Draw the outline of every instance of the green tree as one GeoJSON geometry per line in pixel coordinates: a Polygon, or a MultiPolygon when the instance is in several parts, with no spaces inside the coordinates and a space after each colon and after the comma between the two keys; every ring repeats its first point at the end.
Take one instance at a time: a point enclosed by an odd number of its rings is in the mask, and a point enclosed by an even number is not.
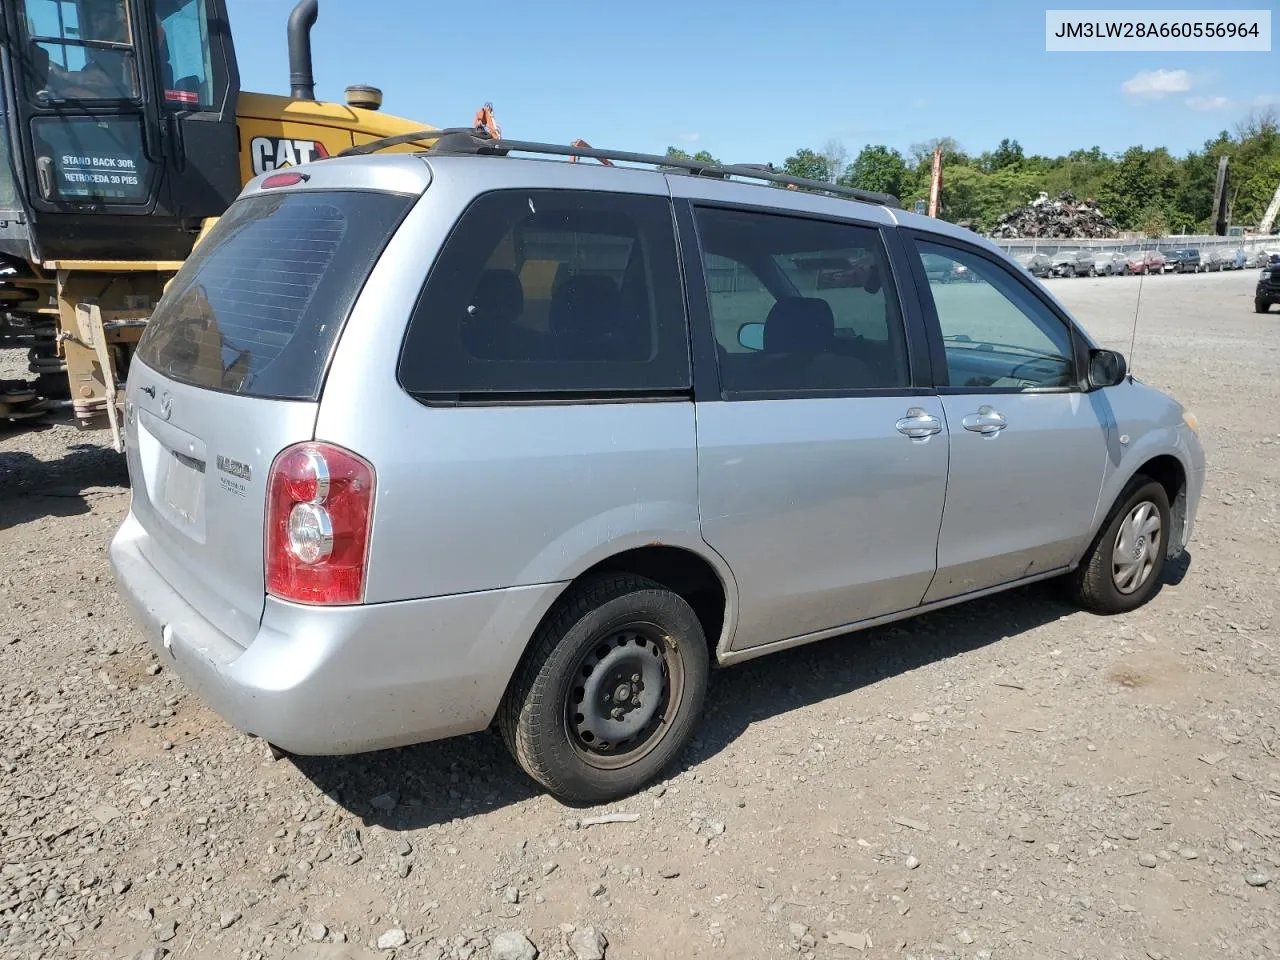
{"type": "MultiPolygon", "coordinates": [[[[885,145],[866,145],[838,179],[841,184],[898,196],[907,208],[928,197],[933,150],[942,147],[943,181],[940,216],[952,221],[969,221],[983,231],[990,230],[1004,214],[1034,199],[1041,190],[1054,198],[1067,190],[1080,199],[1091,198],[1121,229],[1167,232],[1208,232],[1220,158],[1229,158],[1228,206],[1234,225],[1257,224],[1280,183],[1280,117],[1274,109],[1252,114],[1229,131],[1224,130],[1184,156],[1175,157],[1164,147],[1135,146],[1111,156],[1096,145],[1075,149],[1062,156],[1026,155],[1018,141],[1008,137],[975,158],[965,152],[953,137],[941,137],[913,144],[906,156],[885,145]]],[[[785,160],[783,168],[789,174],[826,182],[843,162],[838,143],[831,141],[822,152],[803,147],[785,160]]]]}
{"type": "Polygon", "coordinates": [[[1148,221],[1155,211],[1159,211],[1167,223],[1167,214],[1174,209],[1178,184],[1178,165],[1165,148],[1146,149],[1141,146],[1134,146],[1125,151],[1115,166],[1114,173],[1101,186],[1098,199],[1105,213],[1112,217],[1122,229],[1139,229],[1148,221]]]}
{"type": "Polygon", "coordinates": [[[907,163],[901,153],[884,145],[865,145],[840,180],[841,185],[870,191],[887,193],[896,196],[901,196],[907,171],[907,163]]]}
{"type": "Polygon", "coordinates": [[[783,167],[785,173],[790,176],[820,181],[828,181],[830,177],[830,167],[828,159],[820,153],[808,148],[801,148],[794,154],[786,158],[783,167]]]}
{"type": "Polygon", "coordinates": [[[668,146],[666,150],[666,156],[673,159],[690,160],[695,162],[719,165],[720,161],[713,156],[709,151],[703,150],[691,155],[688,152],[674,146],[668,146]]]}
{"type": "Polygon", "coordinates": [[[973,162],[953,137],[945,136],[911,144],[910,155],[914,166],[918,169],[923,166],[927,170],[931,166],[934,150],[941,145],[943,167],[956,166],[969,166],[973,162]]]}
{"type": "Polygon", "coordinates": [[[984,172],[991,173],[1021,164],[1024,159],[1023,149],[1017,140],[1011,140],[1005,137],[993,152],[981,154],[980,167],[984,172]]]}

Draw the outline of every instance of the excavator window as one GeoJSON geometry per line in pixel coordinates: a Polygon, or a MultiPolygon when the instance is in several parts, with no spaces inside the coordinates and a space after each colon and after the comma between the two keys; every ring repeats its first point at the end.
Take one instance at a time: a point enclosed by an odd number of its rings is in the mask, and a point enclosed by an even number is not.
{"type": "Polygon", "coordinates": [[[128,13],[125,0],[19,0],[27,32],[31,94],[39,101],[98,100],[136,100],[140,94],[137,65],[128,13]]]}
{"type": "Polygon", "coordinates": [[[7,133],[9,129],[8,108],[4,88],[0,85],[0,219],[18,209],[17,183],[13,165],[13,160],[9,146],[7,133]]]}
{"type": "Polygon", "coordinates": [[[214,102],[214,85],[210,23],[206,0],[161,0],[156,4],[158,57],[164,102],[172,108],[189,109],[212,106],[214,102]]]}

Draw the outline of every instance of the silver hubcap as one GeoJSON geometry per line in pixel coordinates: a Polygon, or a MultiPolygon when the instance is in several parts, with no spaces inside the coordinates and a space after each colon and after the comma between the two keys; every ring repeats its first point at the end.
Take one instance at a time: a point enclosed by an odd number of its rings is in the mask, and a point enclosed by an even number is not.
{"type": "Polygon", "coordinates": [[[1144,500],[1132,509],[1120,527],[1113,550],[1112,567],[1113,581],[1121,594],[1132,594],[1148,582],[1157,564],[1162,546],[1160,513],[1155,504],[1144,500]]]}

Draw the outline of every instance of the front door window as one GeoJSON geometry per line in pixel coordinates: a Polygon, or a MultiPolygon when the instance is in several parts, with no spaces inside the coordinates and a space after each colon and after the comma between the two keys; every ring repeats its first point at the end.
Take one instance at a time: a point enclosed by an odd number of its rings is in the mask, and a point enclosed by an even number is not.
{"type": "Polygon", "coordinates": [[[1011,274],[982,257],[957,248],[921,240],[915,244],[929,282],[946,354],[949,383],[952,388],[1037,390],[1070,388],[1076,381],[1070,330],[1011,274]]]}
{"type": "Polygon", "coordinates": [[[20,0],[27,33],[30,93],[39,102],[78,100],[135,100],[140,94],[136,59],[132,44],[132,32],[125,0],[20,0]]]}

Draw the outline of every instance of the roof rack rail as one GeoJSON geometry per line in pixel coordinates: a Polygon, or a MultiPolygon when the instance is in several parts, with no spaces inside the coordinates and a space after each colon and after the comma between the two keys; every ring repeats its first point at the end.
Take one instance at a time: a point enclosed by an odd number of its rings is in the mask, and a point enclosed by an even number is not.
{"type": "Polygon", "coordinates": [[[724,180],[733,177],[762,180],[809,192],[821,193],[901,209],[899,197],[781,173],[770,164],[711,164],[691,159],[601,148],[507,139],[492,139],[484,129],[457,127],[412,132],[379,139],[341,151],[336,157],[368,155],[393,146],[436,140],[432,153],[506,156],[511,151],[573,158],[584,157],[605,161],[617,161],[655,166],[662,172],[678,172],[724,180]]]}

